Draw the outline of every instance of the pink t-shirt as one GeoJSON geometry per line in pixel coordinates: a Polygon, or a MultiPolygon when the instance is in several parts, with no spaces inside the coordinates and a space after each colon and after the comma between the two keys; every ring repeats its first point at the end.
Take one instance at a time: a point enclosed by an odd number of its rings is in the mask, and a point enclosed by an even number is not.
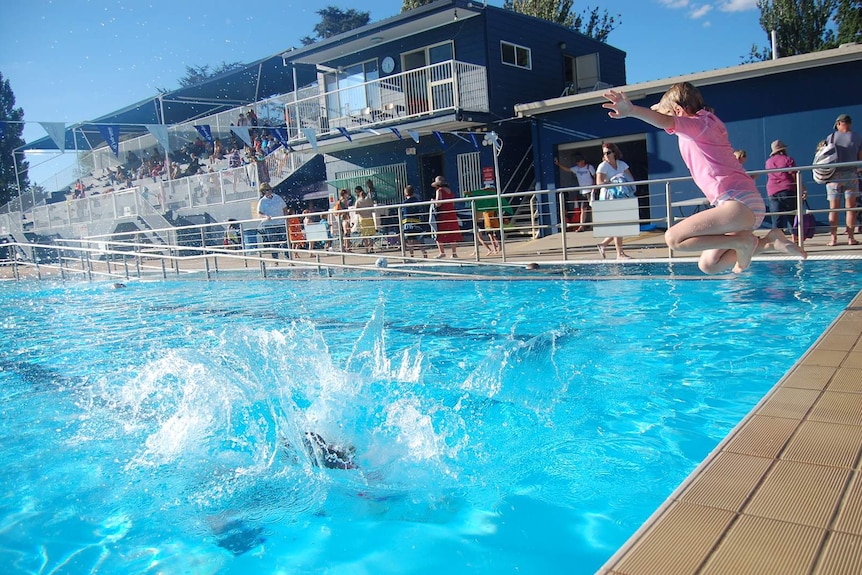
{"type": "Polygon", "coordinates": [[[725,193],[732,190],[758,192],[753,180],[746,173],[733,153],[733,149],[730,144],[725,126],[717,116],[705,110],[699,110],[695,116],[674,117],[674,126],[666,131],[678,136],[680,153],[696,184],[712,204],[725,193]]]}

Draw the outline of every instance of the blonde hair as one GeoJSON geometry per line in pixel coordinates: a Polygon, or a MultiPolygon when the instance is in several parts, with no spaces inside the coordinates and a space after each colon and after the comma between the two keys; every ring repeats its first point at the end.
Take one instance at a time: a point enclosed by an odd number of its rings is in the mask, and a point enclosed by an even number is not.
{"type": "Polygon", "coordinates": [[[671,85],[664,94],[657,106],[657,111],[666,114],[673,114],[673,105],[678,105],[682,107],[686,113],[691,115],[695,114],[702,109],[712,112],[712,108],[706,106],[702,96],[698,89],[688,82],[682,82],[671,85]]]}

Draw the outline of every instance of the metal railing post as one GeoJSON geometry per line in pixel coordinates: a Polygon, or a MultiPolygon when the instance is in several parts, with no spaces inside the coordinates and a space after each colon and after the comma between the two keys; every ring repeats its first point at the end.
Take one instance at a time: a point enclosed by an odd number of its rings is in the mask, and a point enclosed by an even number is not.
{"type": "MultiPolygon", "coordinates": [[[[671,198],[671,184],[668,180],[665,185],[666,189],[665,191],[666,199],[666,207],[667,229],[669,230],[673,224],[673,215],[672,210],[673,208],[671,198]]],[[[668,245],[668,259],[671,260],[673,256],[673,251],[668,245]]]]}
{"type": "Polygon", "coordinates": [[[797,220],[797,239],[798,245],[804,249],[804,244],[805,240],[804,235],[804,219],[803,215],[808,211],[804,209],[803,198],[803,188],[801,172],[797,171],[795,176],[797,203],[797,212],[796,216],[797,220]]]}
{"type": "Polygon", "coordinates": [[[563,260],[567,262],[567,239],[568,223],[566,219],[566,209],[565,192],[561,191],[558,199],[560,208],[561,228],[561,238],[563,256],[563,260]]]}

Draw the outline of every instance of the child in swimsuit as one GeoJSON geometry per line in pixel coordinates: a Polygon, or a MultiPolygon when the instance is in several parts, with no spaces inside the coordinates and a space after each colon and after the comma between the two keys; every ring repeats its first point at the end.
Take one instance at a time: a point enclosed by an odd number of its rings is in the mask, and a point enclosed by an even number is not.
{"type": "Polygon", "coordinates": [[[781,230],[773,229],[761,239],[752,233],[762,223],[765,213],[765,204],[752,179],[747,175],[734,155],[724,124],[705,104],[699,91],[691,84],[685,82],[675,84],[666,91],[659,103],[650,108],[633,105],[625,94],[611,89],[602,96],[609,101],[603,104],[611,118],[634,117],[678,136],[680,153],[694,181],[714,207],[694,214],[667,230],[664,238],[669,248],[676,251],[702,251],[698,265],[704,273],[715,274],[731,269],[737,273],[747,268],[755,254],[769,247],[790,255],[806,258],[808,254],[786,238],[781,230]]]}

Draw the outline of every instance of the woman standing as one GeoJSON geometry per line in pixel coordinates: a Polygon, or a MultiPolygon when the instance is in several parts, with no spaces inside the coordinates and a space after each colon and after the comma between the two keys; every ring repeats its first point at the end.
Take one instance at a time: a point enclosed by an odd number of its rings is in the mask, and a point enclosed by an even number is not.
{"type": "Polygon", "coordinates": [[[368,208],[373,208],[374,204],[372,200],[368,195],[361,187],[357,186],[356,190],[357,196],[354,208],[358,217],[359,225],[359,231],[362,238],[361,244],[365,249],[365,253],[374,253],[373,242],[373,237],[376,232],[373,215],[373,210],[368,208]]]}
{"type": "MultiPolygon", "coordinates": [[[[793,226],[793,215],[773,215],[777,212],[798,211],[796,181],[796,171],[768,172],[766,185],[769,207],[771,213],[772,227],[784,230],[791,228],[794,243],[798,243],[797,231],[793,226]]],[[[776,169],[796,167],[795,160],[786,154],[787,146],[779,140],[771,142],[771,153],[765,164],[765,169],[776,169]]]]}
{"type": "Polygon", "coordinates": [[[434,258],[439,259],[445,257],[445,244],[451,244],[451,258],[457,258],[457,243],[463,240],[453,200],[455,195],[449,188],[448,183],[443,176],[437,176],[431,185],[436,191],[435,199],[437,200],[436,211],[437,232],[435,239],[440,253],[434,258]]]}
{"type": "MultiPolygon", "coordinates": [[[[624,175],[628,181],[635,181],[629,169],[629,165],[622,160],[622,154],[616,144],[612,143],[602,143],[602,150],[603,160],[596,170],[596,184],[605,184],[610,183],[615,176],[624,175]]],[[[607,237],[602,242],[597,245],[598,250],[602,259],[605,258],[606,247],[613,241],[616,249],[617,259],[630,259],[630,256],[625,253],[623,249],[622,237],[607,237]]],[[[600,198],[604,197],[606,188],[600,190],[600,198]]]]}

